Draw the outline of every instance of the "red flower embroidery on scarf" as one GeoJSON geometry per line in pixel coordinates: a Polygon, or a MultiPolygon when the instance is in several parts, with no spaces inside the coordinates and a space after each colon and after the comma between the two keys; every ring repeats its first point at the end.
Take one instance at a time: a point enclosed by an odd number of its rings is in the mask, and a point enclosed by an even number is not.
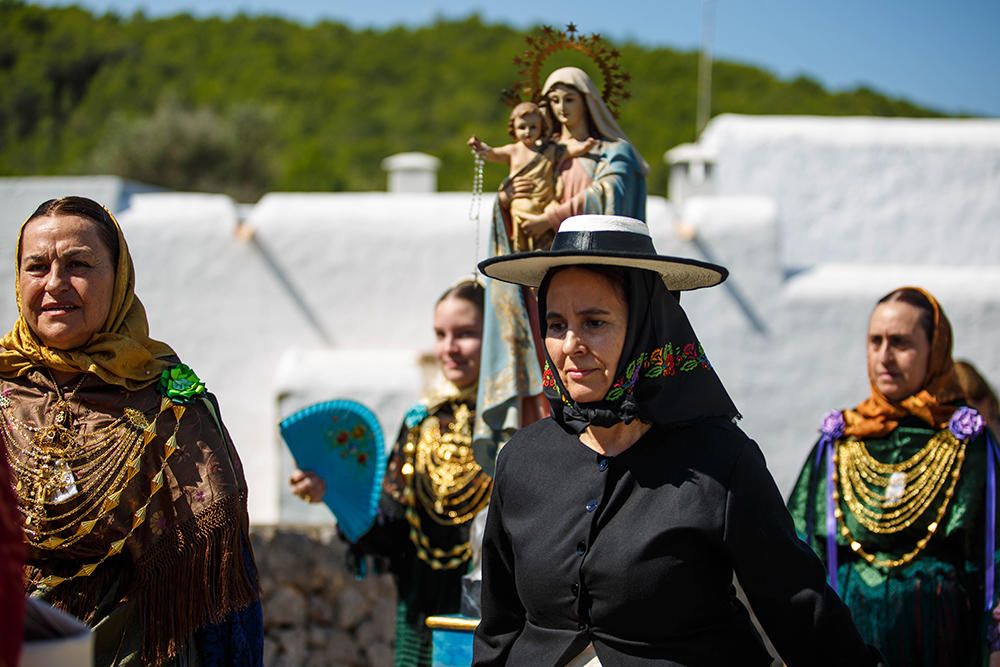
{"type": "Polygon", "coordinates": [[[669,342],[647,353],[642,353],[627,366],[624,373],[612,386],[606,395],[606,400],[614,401],[619,399],[638,382],[640,376],[647,378],[653,378],[674,376],[679,372],[689,372],[699,367],[706,369],[712,368],[702,347],[694,343],[687,343],[682,347],[669,342]],[[636,372],[638,366],[642,370],[641,374],[636,372]]]}

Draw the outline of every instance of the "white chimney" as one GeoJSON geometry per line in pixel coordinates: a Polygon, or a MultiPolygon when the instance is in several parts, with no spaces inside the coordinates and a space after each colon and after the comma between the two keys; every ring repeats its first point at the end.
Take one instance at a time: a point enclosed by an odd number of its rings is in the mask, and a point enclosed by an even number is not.
{"type": "Polygon", "coordinates": [[[687,198],[697,195],[708,195],[714,193],[714,181],[715,153],[698,144],[687,143],[675,147],[664,154],[664,161],[669,165],[669,197],[672,202],[679,206],[687,198]]]}
{"type": "Polygon", "coordinates": [[[388,174],[388,193],[430,193],[436,191],[436,176],[441,164],[438,158],[424,153],[416,152],[406,152],[389,156],[382,161],[381,166],[388,174]]]}

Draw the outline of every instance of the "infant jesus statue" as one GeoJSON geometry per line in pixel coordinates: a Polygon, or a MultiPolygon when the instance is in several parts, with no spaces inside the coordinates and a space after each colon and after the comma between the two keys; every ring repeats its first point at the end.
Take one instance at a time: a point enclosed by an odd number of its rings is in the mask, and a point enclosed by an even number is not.
{"type": "Polygon", "coordinates": [[[533,102],[523,102],[514,107],[509,117],[508,132],[515,142],[494,148],[474,136],[467,142],[472,151],[486,161],[509,164],[509,174],[501,188],[515,178],[529,179],[535,185],[530,195],[516,197],[510,201],[511,227],[511,251],[516,252],[549,249],[554,237],[554,230],[549,229],[536,236],[531,233],[532,224],[543,215],[547,204],[556,199],[557,168],[565,161],[584,155],[597,145],[597,139],[591,138],[571,151],[564,145],[551,140],[551,124],[545,111],[533,102]]]}

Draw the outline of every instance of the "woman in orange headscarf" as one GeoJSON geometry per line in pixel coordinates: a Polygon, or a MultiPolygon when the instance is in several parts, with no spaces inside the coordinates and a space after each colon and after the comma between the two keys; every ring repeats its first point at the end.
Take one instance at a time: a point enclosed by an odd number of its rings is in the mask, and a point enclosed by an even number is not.
{"type": "Polygon", "coordinates": [[[953,331],[937,299],[921,288],[903,287],[881,298],[872,313],[868,327],[867,362],[872,394],[853,409],[828,412],[821,427],[821,438],[804,466],[788,504],[801,536],[826,560],[829,579],[851,609],[862,637],[879,648],[890,665],[979,665],[1000,647],[996,623],[989,613],[996,602],[996,447],[988,440],[982,415],[965,405],[951,355],[953,331]]]}

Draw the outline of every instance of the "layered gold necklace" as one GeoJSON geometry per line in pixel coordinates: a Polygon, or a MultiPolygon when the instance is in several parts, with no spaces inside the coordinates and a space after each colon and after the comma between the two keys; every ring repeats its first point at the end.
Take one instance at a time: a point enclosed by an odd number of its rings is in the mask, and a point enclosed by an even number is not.
{"type": "Polygon", "coordinates": [[[406,516],[410,526],[410,538],[417,550],[418,557],[434,569],[454,569],[468,561],[472,554],[468,540],[448,550],[433,547],[423,530],[416,504],[436,523],[443,526],[457,526],[467,523],[488,504],[492,481],[475,460],[472,448],[472,411],[463,403],[452,403],[453,419],[444,433],[437,416],[426,417],[420,425],[410,430],[407,441],[403,449],[406,459],[402,471],[406,484],[403,496],[407,507],[406,516]]]}
{"type": "Polygon", "coordinates": [[[56,401],[47,409],[42,424],[28,423],[18,417],[10,399],[0,394],[0,434],[8,445],[5,449],[7,459],[15,474],[19,508],[23,516],[26,540],[30,546],[42,550],[58,550],[68,548],[90,534],[96,526],[120,505],[124,489],[139,472],[145,448],[156,435],[156,421],[168,410],[173,411],[176,420],[173,432],[166,442],[162,464],[150,481],[150,487],[142,505],[132,513],[131,524],[125,537],[112,543],[101,560],[82,565],[76,573],[68,577],[48,576],[38,584],[50,588],[75,577],[88,576],[106,559],[121,552],[126,540],[144,522],[149,501],[163,485],[165,464],[177,447],[176,436],[185,408],[163,397],[158,413],[151,419],[139,410],[125,408],[122,415],[103,427],[88,432],[79,423],[79,410],[71,401],[84,380],[84,376],[65,396],[54,381],[56,401]]]}
{"type": "Polygon", "coordinates": [[[922,449],[906,460],[894,464],[880,462],[871,455],[863,441],[854,439],[839,442],[834,448],[834,480],[833,489],[834,511],[843,537],[847,539],[851,549],[869,563],[883,568],[894,568],[912,561],[925,547],[939,526],[951,501],[961,472],[967,441],[958,439],[950,430],[946,429],[935,434],[922,449]],[[933,519],[927,524],[926,535],[918,539],[914,547],[897,559],[880,559],[864,550],[860,542],[853,537],[840,508],[841,497],[858,523],[871,533],[887,535],[899,533],[912,526],[931,511],[932,505],[938,504],[933,519]]]}

